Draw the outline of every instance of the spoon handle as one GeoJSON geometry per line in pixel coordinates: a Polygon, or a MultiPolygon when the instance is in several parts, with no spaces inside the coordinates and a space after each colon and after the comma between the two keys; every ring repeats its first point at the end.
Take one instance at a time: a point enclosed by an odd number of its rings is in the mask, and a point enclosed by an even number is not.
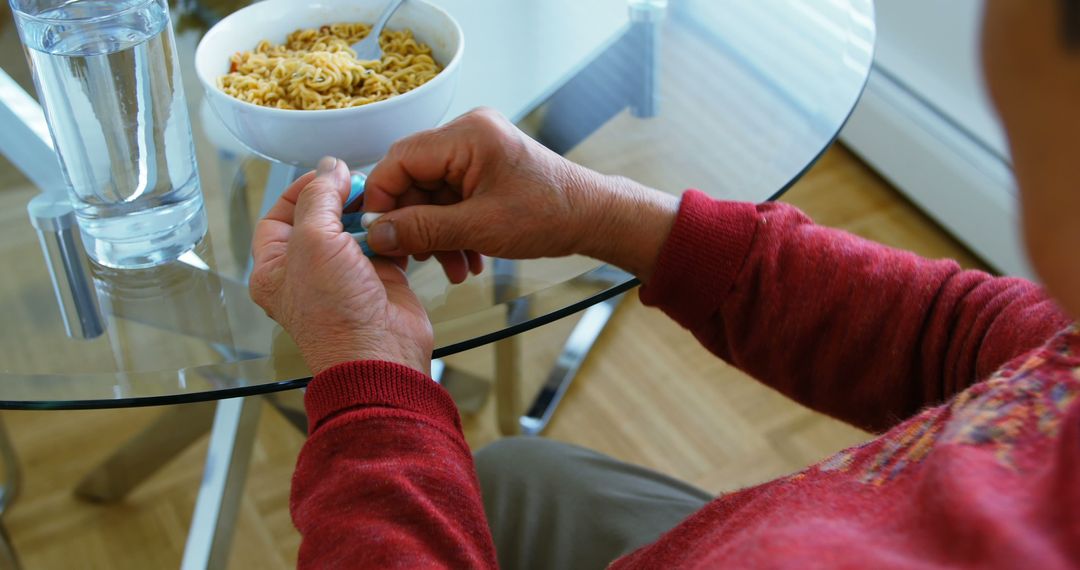
{"type": "Polygon", "coordinates": [[[378,20],[371,30],[370,34],[378,38],[382,30],[388,22],[391,17],[404,1],[405,0],[391,0],[380,16],[378,20]]]}

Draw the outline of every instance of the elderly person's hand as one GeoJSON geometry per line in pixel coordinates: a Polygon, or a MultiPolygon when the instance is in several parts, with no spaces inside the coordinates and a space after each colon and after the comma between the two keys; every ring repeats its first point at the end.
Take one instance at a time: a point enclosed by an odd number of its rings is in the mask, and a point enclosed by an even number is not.
{"type": "Polygon", "coordinates": [[[367,179],[364,203],[365,212],[385,213],[370,227],[369,244],[377,253],[390,256],[437,256],[452,282],[464,280],[468,270],[479,271],[478,259],[472,252],[507,258],[538,258],[582,253],[619,266],[647,281],[677,212],[677,198],[618,177],[604,176],[569,161],[535,142],[494,111],[480,109],[467,114],[441,128],[411,136],[395,144],[367,179]]]}
{"type": "Polygon", "coordinates": [[[343,229],[341,221],[343,205],[349,193],[350,173],[343,161],[329,158],[321,162],[316,172],[306,174],[291,185],[256,228],[253,244],[254,266],[250,281],[251,297],[289,333],[298,346],[311,372],[316,374],[338,363],[356,360],[383,360],[405,365],[429,374],[433,339],[431,326],[423,307],[409,288],[405,274],[397,264],[385,259],[372,261],[365,257],[357,243],[343,229]]]}

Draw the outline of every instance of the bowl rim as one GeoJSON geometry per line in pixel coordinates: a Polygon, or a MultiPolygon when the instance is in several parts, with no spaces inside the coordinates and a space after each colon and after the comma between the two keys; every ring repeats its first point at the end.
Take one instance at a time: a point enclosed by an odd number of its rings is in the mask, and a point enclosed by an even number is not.
{"type": "Polygon", "coordinates": [[[245,7],[230,14],[211,27],[200,39],[195,52],[195,72],[206,91],[215,96],[220,96],[233,103],[256,112],[272,115],[289,116],[301,113],[305,116],[320,115],[324,117],[333,114],[375,112],[372,110],[383,110],[410,100],[417,93],[431,90],[426,88],[448,80],[459,65],[464,50],[465,40],[464,34],[457,20],[443,8],[426,0],[408,0],[412,2],[423,4],[439,13],[451,23],[458,39],[456,48],[450,60],[435,77],[411,91],[379,101],[358,106],[339,109],[317,109],[313,110],[295,109],[282,109],[259,105],[239,99],[223,92],[217,85],[216,78],[212,80],[206,77],[203,69],[199,64],[206,39],[223,23],[231,19],[242,17],[246,11],[261,8],[265,9],[267,4],[288,3],[289,0],[278,0],[278,2],[258,2],[245,7]]]}

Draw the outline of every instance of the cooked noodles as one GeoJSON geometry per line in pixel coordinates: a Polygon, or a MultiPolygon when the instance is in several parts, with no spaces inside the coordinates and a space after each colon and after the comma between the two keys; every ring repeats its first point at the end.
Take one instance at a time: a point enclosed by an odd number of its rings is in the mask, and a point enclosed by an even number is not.
{"type": "Polygon", "coordinates": [[[383,55],[380,61],[359,61],[350,46],[368,35],[372,26],[362,23],[338,23],[315,29],[302,29],[289,34],[283,46],[263,40],[251,51],[239,52],[232,56],[230,73],[218,79],[218,85],[226,93],[241,100],[263,106],[285,109],[315,110],[348,108],[383,100],[410,91],[429,81],[441,71],[428,45],[417,41],[409,29],[394,31],[384,30],[380,38],[383,55]]]}

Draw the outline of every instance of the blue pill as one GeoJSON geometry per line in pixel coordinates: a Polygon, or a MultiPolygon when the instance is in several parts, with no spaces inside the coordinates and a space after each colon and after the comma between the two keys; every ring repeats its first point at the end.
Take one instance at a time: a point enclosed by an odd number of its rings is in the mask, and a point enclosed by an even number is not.
{"type": "Polygon", "coordinates": [[[359,172],[353,172],[351,179],[350,193],[345,205],[347,207],[351,205],[363,195],[367,176],[359,172]]]}

